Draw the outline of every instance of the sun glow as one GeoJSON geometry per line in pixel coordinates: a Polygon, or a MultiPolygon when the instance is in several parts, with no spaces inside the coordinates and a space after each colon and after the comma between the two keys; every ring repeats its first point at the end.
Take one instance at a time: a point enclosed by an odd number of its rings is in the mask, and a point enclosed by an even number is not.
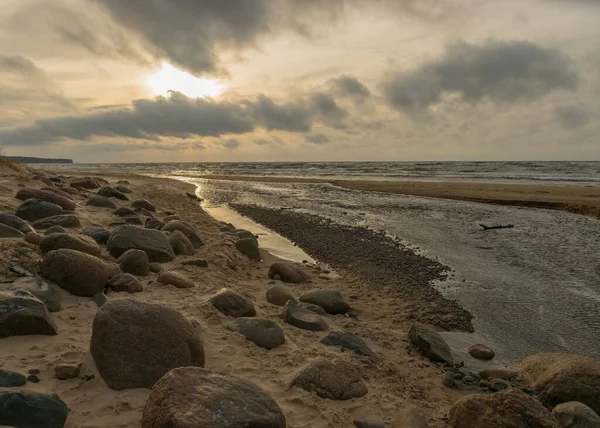
{"type": "Polygon", "coordinates": [[[179,92],[190,98],[209,97],[216,97],[223,93],[224,88],[221,83],[215,80],[206,78],[198,78],[186,72],[177,69],[167,63],[163,63],[161,69],[148,78],[147,83],[155,95],[168,96],[170,91],[174,91],[179,92]]]}

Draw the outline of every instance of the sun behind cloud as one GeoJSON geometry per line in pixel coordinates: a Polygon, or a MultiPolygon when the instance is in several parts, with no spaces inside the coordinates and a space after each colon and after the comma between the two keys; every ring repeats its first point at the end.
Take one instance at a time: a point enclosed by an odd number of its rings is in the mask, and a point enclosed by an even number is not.
{"type": "Polygon", "coordinates": [[[160,69],[148,78],[147,83],[155,95],[168,96],[170,91],[174,91],[179,92],[191,98],[210,97],[216,97],[222,94],[224,90],[223,85],[217,80],[205,78],[198,78],[186,72],[180,70],[167,63],[163,63],[160,69]]]}

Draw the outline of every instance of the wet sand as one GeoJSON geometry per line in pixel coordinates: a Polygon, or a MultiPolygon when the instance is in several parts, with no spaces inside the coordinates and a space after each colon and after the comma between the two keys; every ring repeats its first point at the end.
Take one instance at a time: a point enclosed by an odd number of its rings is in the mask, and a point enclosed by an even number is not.
{"type": "Polygon", "coordinates": [[[206,179],[236,181],[272,183],[311,183],[328,184],[347,189],[417,196],[489,203],[504,205],[563,210],[574,213],[600,218],[600,186],[562,186],[530,184],[495,183],[415,181],[377,181],[355,180],[335,180],[287,177],[280,177],[208,175],[196,177],[206,179]]]}

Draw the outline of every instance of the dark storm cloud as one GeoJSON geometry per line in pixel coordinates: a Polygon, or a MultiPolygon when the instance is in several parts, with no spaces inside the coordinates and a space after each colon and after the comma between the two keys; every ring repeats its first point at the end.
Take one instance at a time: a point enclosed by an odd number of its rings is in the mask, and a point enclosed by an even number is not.
{"type": "Polygon", "coordinates": [[[561,106],[556,108],[555,113],[556,118],[562,126],[566,128],[571,129],[582,127],[588,124],[591,118],[590,113],[586,108],[578,105],[571,105],[567,106],[561,106]]]}
{"type": "Polygon", "coordinates": [[[444,94],[458,94],[463,101],[472,103],[486,99],[496,102],[511,103],[538,99],[557,89],[575,90],[579,79],[573,68],[572,61],[560,52],[523,41],[509,42],[490,41],[482,45],[476,45],[462,42],[449,47],[441,59],[426,63],[409,72],[394,72],[387,76],[381,87],[385,97],[389,104],[396,109],[409,112],[422,110],[440,101],[444,94]]]}
{"type": "Polygon", "coordinates": [[[357,78],[353,76],[346,75],[335,79],[331,79],[330,84],[334,92],[344,95],[349,96],[359,101],[362,101],[370,97],[371,93],[369,89],[361,82],[357,78]]]}
{"type": "Polygon", "coordinates": [[[294,132],[308,132],[311,128],[313,118],[313,114],[309,108],[303,103],[299,102],[293,102],[281,105],[276,103],[270,98],[263,95],[260,95],[255,103],[247,103],[252,114],[262,126],[268,130],[278,130],[294,132]]]}

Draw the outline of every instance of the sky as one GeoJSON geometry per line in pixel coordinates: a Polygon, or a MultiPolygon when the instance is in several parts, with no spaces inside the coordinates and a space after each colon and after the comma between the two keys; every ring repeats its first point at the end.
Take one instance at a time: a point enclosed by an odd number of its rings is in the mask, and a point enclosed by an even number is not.
{"type": "Polygon", "coordinates": [[[600,160],[600,0],[0,0],[0,146],[7,155],[70,158],[82,163],[129,162],[165,162],[397,160],[600,160]]]}

